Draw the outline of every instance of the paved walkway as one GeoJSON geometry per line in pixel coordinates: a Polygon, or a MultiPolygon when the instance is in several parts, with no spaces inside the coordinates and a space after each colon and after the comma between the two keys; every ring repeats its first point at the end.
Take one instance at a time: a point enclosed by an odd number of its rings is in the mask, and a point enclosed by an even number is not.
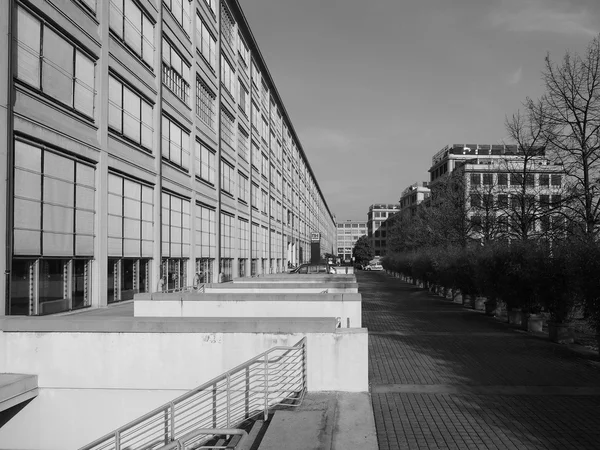
{"type": "Polygon", "coordinates": [[[363,300],[363,325],[369,329],[369,373],[379,449],[600,449],[600,362],[598,357],[577,353],[568,348],[514,329],[506,324],[448,301],[380,272],[358,272],[357,277],[363,300]]]}

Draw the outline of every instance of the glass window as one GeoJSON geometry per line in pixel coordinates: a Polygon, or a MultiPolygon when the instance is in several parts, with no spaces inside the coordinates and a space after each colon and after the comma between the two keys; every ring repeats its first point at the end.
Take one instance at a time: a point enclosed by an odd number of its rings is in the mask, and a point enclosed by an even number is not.
{"type": "Polygon", "coordinates": [[[235,91],[237,81],[235,76],[235,72],[231,64],[227,58],[223,55],[221,55],[221,83],[227,92],[228,92],[234,100],[236,96],[236,89],[235,91]]]}
{"type": "MultiPolygon", "coordinates": [[[[186,104],[189,104],[190,86],[190,66],[171,45],[167,40],[163,38],[163,61],[162,80],[164,85],[180,99],[186,104]]],[[[186,4],[187,0],[183,0],[186,4]]]]}
{"type": "Polygon", "coordinates": [[[177,123],[173,122],[170,118],[163,116],[162,133],[162,156],[176,165],[181,167],[187,171],[189,167],[190,150],[189,149],[189,136],[188,132],[180,127],[177,123]]]}
{"type": "Polygon", "coordinates": [[[209,64],[211,68],[216,69],[216,40],[209,29],[206,24],[202,19],[198,13],[196,16],[196,33],[198,49],[199,52],[202,56],[209,64]]]}
{"type": "Polygon", "coordinates": [[[196,166],[195,170],[196,176],[200,177],[203,180],[213,184],[215,183],[215,152],[196,140],[195,152],[196,156],[196,166]]]}
{"type": "Polygon", "coordinates": [[[95,93],[94,89],[95,81],[95,63],[67,40],[22,7],[18,6],[17,66],[17,78],[49,95],[58,101],[83,113],[90,117],[93,117],[95,93]]]}
{"type": "Polygon", "coordinates": [[[196,205],[195,209],[196,229],[196,254],[200,255],[203,258],[214,258],[216,255],[216,218],[214,209],[201,205],[196,205]]]}
{"type": "Polygon", "coordinates": [[[170,11],[185,33],[189,36],[190,32],[191,11],[190,0],[163,0],[163,2],[170,11]]]}
{"type": "Polygon", "coordinates": [[[190,204],[189,200],[185,199],[163,192],[161,204],[162,210],[162,225],[163,229],[162,236],[162,254],[167,257],[172,258],[180,258],[189,256],[190,212],[190,204]]]}
{"type": "Polygon", "coordinates": [[[236,137],[235,128],[235,119],[234,115],[229,112],[222,104],[221,107],[221,134],[222,140],[228,144],[233,148],[235,148],[235,135],[236,137]]]}
{"type": "Polygon", "coordinates": [[[216,96],[210,88],[199,78],[197,78],[197,106],[196,113],[202,122],[210,128],[214,130],[215,122],[215,106],[216,96]]]}
{"type": "Polygon", "coordinates": [[[152,122],[153,108],[136,93],[114,77],[109,76],[109,127],[113,130],[139,144],[146,149],[151,149],[153,132],[152,122]]]}
{"type": "Polygon", "coordinates": [[[236,43],[235,22],[232,15],[228,9],[224,2],[221,2],[221,32],[223,40],[229,44],[233,50],[236,48],[236,43]]]}
{"type": "Polygon", "coordinates": [[[228,164],[225,160],[221,160],[221,189],[227,193],[233,195],[234,193],[234,171],[233,167],[228,164]]]}

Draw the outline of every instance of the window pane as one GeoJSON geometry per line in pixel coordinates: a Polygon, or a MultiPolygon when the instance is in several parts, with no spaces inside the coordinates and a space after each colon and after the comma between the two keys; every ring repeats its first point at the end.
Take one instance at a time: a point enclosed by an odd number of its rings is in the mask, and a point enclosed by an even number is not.
{"type": "Polygon", "coordinates": [[[41,151],[39,148],[19,141],[15,141],[15,166],[28,169],[37,172],[41,173],[41,151]]]}
{"type": "Polygon", "coordinates": [[[42,80],[42,87],[45,92],[60,101],[68,105],[73,105],[73,67],[74,47],[47,27],[44,27],[44,34],[42,80]]]}
{"type": "Polygon", "coordinates": [[[134,4],[132,0],[125,0],[125,42],[139,55],[141,55],[141,39],[142,17],[140,9],[134,4]]]}
{"type": "Polygon", "coordinates": [[[74,107],[78,110],[91,117],[93,116],[94,106],[94,63],[88,58],[79,52],[77,50],[76,55],[75,68],[76,72],[75,93],[75,100],[74,107]]]}
{"type": "Polygon", "coordinates": [[[122,94],[122,84],[118,81],[112,77],[109,77],[109,126],[115,129],[120,132],[122,132],[122,107],[123,103],[122,94]]]}
{"type": "Polygon", "coordinates": [[[83,234],[92,235],[94,234],[94,213],[92,212],[77,210],[76,213],[76,225],[75,232],[79,234],[83,234]]]}
{"type": "Polygon", "coordinates": [[[14,227],[20,229],[24,228],[28,229],[37,230],[41,230],[41,205],[39,202],[15,198],[14,203],[14,227]]]}
{"type": "Polygon", "coordinates": [[[141,211],[140,210],[140,205],[139,201],[127,198],[124,198],[124,217],[132,218],[135,219],[140,220],[141,211]]]}
{"type": "Polygon", "coordinates": [[[123,133],[135,141],[140,143],[140,122],[141,118],[140,103],[140,98],[127,88],[123,88],[123,107],[124,111],[123,118],[123,133]]]}
{"type": "Polygon", "coordinates": [[[74,161],[51,152],[44,152],[44,173],[46,176],[50,176],[74,183],[74,161]]]}
{"type": "Polygon", "coordinates": [[[15,197],[23,197],[34,200],[41,200],[41,175],[34,173],[18,169],[15,169],[14,191],[15,197]]]}
{"type": "Polygon", "coordinates": [[[123,38],[123,0],[110,0],[110,28],[121,38],[123,38]]]}
{"type": "Polygon", "coordinates": [[[71,208],[45,204],[43,207],[43,231],[52,231],[68,233],[73,233],[73,226],[74,210],[71,208]]]}
{"type": "Polygon", "coordinates": [[[94,238],[91,236],[77,235],[75,239],[75,243],[76,247],[75,251],[75,255],[80,256],[94,256],[94,238]]]}
{"type": "Polygon", "coordinates": [[[73,235],[71,234],[48,233],[44,231],[43,236],[43,255],[48,256],[73,256],[73,235]]]}
{"type": "MultiPolygon", "coordinates": [[[[123,234],[124,238],[136,239],[139,240],[141,236],[141,232],[140,221],[132,219],[125,218],[123,224],[124,229],[123,234]]],[[[139,242],[138,245],[139,248],[139,242]]]]}
{"type": "Polygon", "coordinates": [[[149,19],[143,16],[143,31],[142,52],[143,60],[150,65],[153,66],[154,54],[154,28],[149,19]]]}
{"type": "Polygon", "coordinates": [[[18,9],[18,19],[17,28],[18,36],[17,59],[17,75],[19,79],[28,83],[38,88],[40,87],[40,31],[41,27],[40,22],[20,7],[18,9]]]}
{"type": "Polygon", "coordinates": [[[153,117],[153,108],[149,104],[144,101],[141,101],[142,109],[142,136],[141,144],[145,147],[149,149],[153,148],[152,142],[153,136],[153,128],[152,123],[153,117]]]}
{"type": "Polygon", "coordinates": [[[70,183],[49,178],[44,178],[44,203],[49,202],[58,205],[73,207],[74,205],[74,185],[70,183]]]}

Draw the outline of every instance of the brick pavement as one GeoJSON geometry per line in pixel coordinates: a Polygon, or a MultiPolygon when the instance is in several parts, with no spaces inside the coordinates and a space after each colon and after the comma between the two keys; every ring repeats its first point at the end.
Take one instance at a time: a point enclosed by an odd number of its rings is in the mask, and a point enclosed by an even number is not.
{"type": "Polygon", "coordinates": [[[369,329],[369,372],[372,398],[380,450],[405,449],[600,449],[600,362],[597,357],[586,356],[515,329],[508,325],[380,273],[360,271],[357,276],[363,299],[363,325],[369,329]]]}

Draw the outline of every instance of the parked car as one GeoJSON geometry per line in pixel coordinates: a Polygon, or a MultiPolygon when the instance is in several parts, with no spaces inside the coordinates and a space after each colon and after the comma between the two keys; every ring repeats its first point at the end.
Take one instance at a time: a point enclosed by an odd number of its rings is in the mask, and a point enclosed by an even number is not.
{"type": "Polygon", "coordinates": [[[316,263],[318,264],[311,263],[301,264],[289,273],[307,274],[326,273],[332,274],[336,273],[334,268],[331,264],[327,263],[316,263]]]}
{"type": "Polygon", "coordinates": [[[373,271],[380,271],[384,270],[382,265],[377,263],[373,263],[375,264],[370,264],[366,266],[365,266],[364,270],[373,271]]]}

